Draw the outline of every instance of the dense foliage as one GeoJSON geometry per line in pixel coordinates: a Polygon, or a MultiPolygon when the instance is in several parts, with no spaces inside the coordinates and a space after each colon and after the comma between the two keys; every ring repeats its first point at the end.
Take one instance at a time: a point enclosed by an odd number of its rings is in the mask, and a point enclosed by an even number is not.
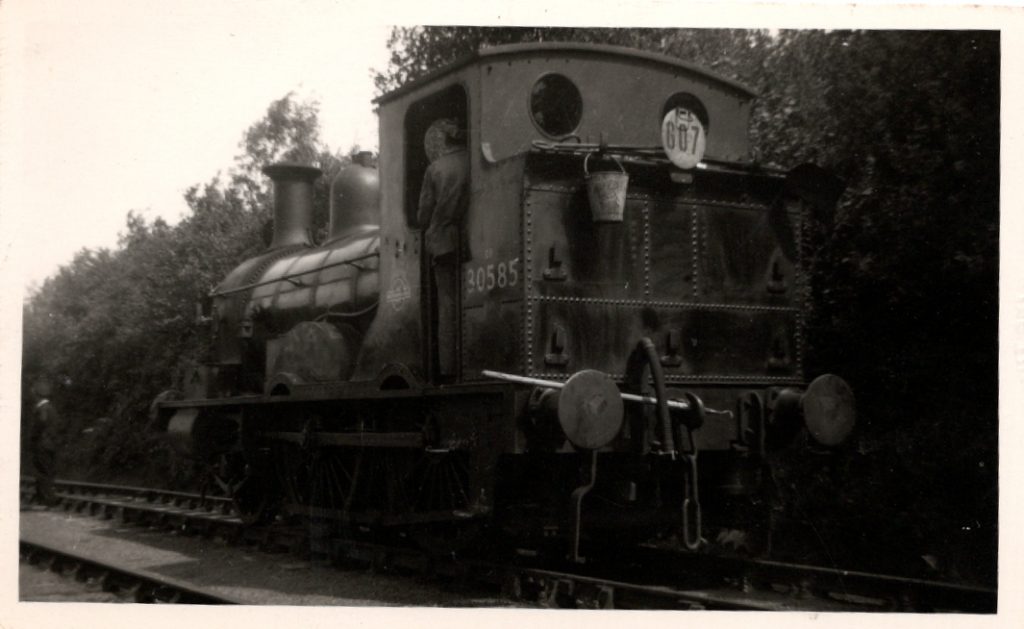
{"type": "MultiPolygon", "coordinates": [[[[993,575],[997,518],[997,358],[1000,40],[995,32],[794,31],[421,27],[393,29],[390,64],[374,77],[381,93],[404,84],[485,45],[542,40],[610,43],[659,52],[694,62],[745,82],[760,93],[751,128],[757,161],[786,168],[809,161],[835,171],[848,185],[833,220],[813,226],[814,307],[809,330],[808,376],[831,370],[849,380],[858,394],[860,425],[852,447],[825,459],[796,454],[777,480],[796,508],[821,523],[814,535],[834,548],[856,534],[873,545],[939,558],[943,572],[988,579],[993,575]]],[[[78,471],[123,473],[161,450],[142,430],[147,403],[159,390],[172,387],[184,361],[196,359],[202,343],[191,320],[194,302],[237,262],[261,247],[260,231],[268,216],[268,190],[258,168],[284,156],[319,163],[330,178],[344,159],[320,145],[315,107],[285,98],[272,104],[266,116],[245,133],[241,154],[229,175],[192,188],[185,197],[192,213],[175,226],[129,214],[127,229],[116,251],[84,251],[40,288],[25,307],[24,375],[57,374],[63,384],[58,396],[69,417],[66,444],[78,443],[86,425],[110,433],[93,448],[76,448],[78,471]]],[[[324,220],[326,192],[320,187],[317,217],[324,220]]]]}
{"type": "Polygon", "coordinates": [[[264,249],[272,203],[268,179],[259,172],[265,164],[285,160],[316,164],[326,175],[317,183],[314,211],[315,227],[325,227],[328,213],[328,183],[350,157],[332,152],[320,142],[316,103],[298,103],[289,95],[270,104],[265,117],[244,132],[240,154],[227,174],[190,188],[184,196],[190,213],[173,227],[160,218],[150,223],[132,211],[115,250],[82,250],[32,295],[24,307],[23,381],[28,384],[40,373],[58,381],[57,399],[67,425],[62,429],[61,473],[98,477],[140,474],[139,482],[167,475],[174,461],[164,445],[146,430],[150,402],[163,390],[180,388],[180,381],[189,364],[201,359],[206,343],[201,326],[195,325],[195,307],[238,262],[264,249]]]}

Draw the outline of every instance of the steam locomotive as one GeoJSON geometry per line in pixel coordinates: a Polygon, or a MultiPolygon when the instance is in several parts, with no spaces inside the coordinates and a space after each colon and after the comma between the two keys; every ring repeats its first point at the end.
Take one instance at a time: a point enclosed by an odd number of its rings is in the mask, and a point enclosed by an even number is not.
{"type": "Polygon", "coordinates": [[[273,240],[265,252],[240,264],[213,290],[207,320],[213,341],[210,361],[189,373],[181,395],[156,404],[160,427],[185,454],[209,463],[213,476],[249,521],[307,517],[339,536],[459,530],[473,524],[505,538],[560,547],[577,560],[601,540],[665,538],[693,550],[712,547],[722,531],[759,529],[773,506],[766,473],[770,454],[804,431],[825,447],[843,443],[855,425],[854,400],[849,386],[835,375],[821,375],[808,385],[803,374],[804,327],[809,291],[804,265],[807,220],[834,205],[840,191],[822,170],[806,165],[784,173],[752,163],[747,129],[754,93],[742,84],[674,58],[610,46],[540,43],[490,47],[379,98],[380,163],[363,154],[332,181],[329,234],[321,245],[311,239],[314,166],[286,163],[265,168],[275,187],[273,240]],[[431,158],[431,124],[452,117],[466,127],[471,182],[458,259],[455,348],[441,346],[422,225],[415,224],[420,187],[431,158]],[[455,378],[441,378],[437,356],[451,349],[456,357],[455,378]]]}

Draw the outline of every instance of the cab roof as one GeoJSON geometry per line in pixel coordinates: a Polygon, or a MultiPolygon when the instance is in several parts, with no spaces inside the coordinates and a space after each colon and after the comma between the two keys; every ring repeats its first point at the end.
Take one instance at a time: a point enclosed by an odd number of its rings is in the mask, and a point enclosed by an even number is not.
{"type": "Polygon", "coordinates": [[[484,47],[449,64],[429,73],[375,99],[374,104],[385,104],[422,86],[470,65],[491,58],[541,52],[558,53],[587,53],[596,55],[635,59],[654,64],[672,67],[697,75],[731,90],[748,99],[756,98],[757,94],[751,88],[740,82],[708,70],[700,66],[666,55],[619,46],[596,44],[556,42],[533,42],[484,47]]]}

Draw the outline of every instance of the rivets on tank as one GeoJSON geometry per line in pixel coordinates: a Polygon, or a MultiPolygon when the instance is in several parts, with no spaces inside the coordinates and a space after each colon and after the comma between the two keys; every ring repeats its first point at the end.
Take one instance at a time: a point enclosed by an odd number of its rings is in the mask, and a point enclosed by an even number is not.
{"type": "Polygon", "coordinates": [[[731,200],[727,199],[719,199],[707,197],[698,197],[691,194],[675,197],[675,202],[682,205],[701,206],[719,206],[736,209],[768,210],[769,206],[763,203],[731,200]]]}
{"type": "Polygon", "coordinates": [[[691,234],[692,294],[695,298],[699,296],[699,287],[700,273],[699,264],[700,260],[699,237],[699,208],[693,208],[690,213],[691,215],[691,234]]]}
{"type": "Polygon", "coordinates": [[[531,294],[526,297],[529,302],[564,303],[590,304],[639,308],[647,307],[689,310],[711,310],[734,311],[799,313],[799,309],[791,306],[781,306],[737,304],[706,302],[659,301],[647,299],[617,299],[590,297],[544,295],[531,294]]]}
{"type": "Polygon", "coordinates": [[[796,366],[798,373],[803,371],[803,345],[804,341],[802,331],[805,324],[805,319],[802,312],[798,312],[795,323],[796,329],[794,336],[795,353],[796,359],[796,366]]]}
{"type": "Polygon", "coordinates": [[[528,191],[532,192],[534,191],[564,193],[571,194],[577,191],[581,187],[578,185],[564,185],[537,183],[539,184],[534,184],[529,187],[528,191]]]}
{"type": "MultiPolygon", "coordinates": [[[[710,240],[709,231],[710,233],[710,221],[707,220],[706,211],[701,210],[701,219],[699,222],[699,243],[702,250],[710,240]]],[[[702,278],[698,274],[698,284],[702,278]]]]}
{"type": "Polygon", "coordinates": [[[524,326],[523,345],[522,349],[527,374],[533,371],[533,358],[532,354],[533,338],[533,316],[534,304],[530,298],[533,289],[532,274],[532,212],[531,208],[532,202],[528,192],[524,204],[524,271],[525,293],[527,298],[524,310],[524,326]]]}
{"type": "MultiPolygon", "coordinates": [[[[811,298],[810,287],[806,271],[803,267],[803,254],[806,244],[805,239],[809,235],[804,225],[806,213],[797,209],[795,224],[795,235],[797,244],[796,259],[796,286],[797,296],[795,301],[800,307],[797,317],[795,339],[796,363],[798,372],[802,372],[804,355],[804,332],[806,324],[806,313],[810,310],[811,298]]],[[[790,207],[785,207],[786,211],[790,213],[790,207]]]]}
{"type": "Polygon", "coordinates": [[[649,201],[645,200],[642,207],[643,235],[643,267],[644,289],[644,296],[649,299],[651,295],[651,288],[650,284],[651,274],[651,263],[650,259],[651,243],[651,223],[649,207],[649,201]]]}

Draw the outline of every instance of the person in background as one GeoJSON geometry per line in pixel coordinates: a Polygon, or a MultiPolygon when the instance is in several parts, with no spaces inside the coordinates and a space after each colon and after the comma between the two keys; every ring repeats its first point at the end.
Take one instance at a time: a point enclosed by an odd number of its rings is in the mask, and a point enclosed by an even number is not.
{"type": "Polygon", "coordinates": [[[32,411],[32,422],[30,432],[30,448],[33,466],[35,470],[36,492],[35,501],[48,506],[54,505],[57,501],[53,486],[56,460],[56,445],[54,435],[59,419],[58,412],[49,398],[52,394],[52,385],[47,379],[40,379],[33,384],[31,391],[34,403],[32,411]]]}
{"type": "Polygon", "coordinates": [[[437,359],[440,382],[450,381],[455,373],[456,298],[457,294],[460,232],[460,224],[468,206],[469,188],[469,164],[464,131],[455,119],[445,118],[434,122],[426,135],[440,134],[443,138],[438,154],[426,170],[421,188],[417,217],[419,227],[425,230],[425,248],[430,257],[434,280],[435,319],[437,323],[437,359]]]}

